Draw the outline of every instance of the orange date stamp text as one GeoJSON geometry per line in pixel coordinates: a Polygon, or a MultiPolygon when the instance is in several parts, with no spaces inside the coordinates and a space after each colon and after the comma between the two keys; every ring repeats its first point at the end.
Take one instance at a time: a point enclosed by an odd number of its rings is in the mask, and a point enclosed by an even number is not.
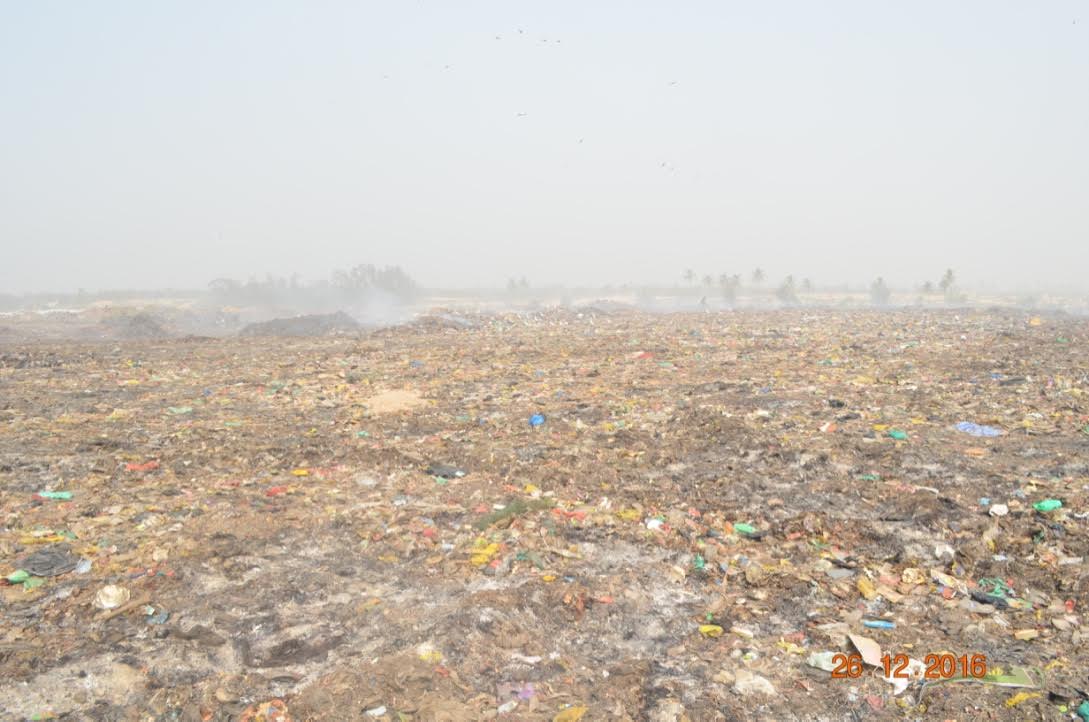
{"type": "MultiPolygon", "coordinates": [[[[965,655],[957,656],[950,653],[930,654],[924,656],[922,678],[929,680],[947,679],[955,677],[981,678],[986,676],[988,671],[987,658],[982,654],[965,655]]],[[[830,675],[834,678],[852,679],[860,677],[864,670],[864,664],[861,656],[857,654],[835,654],[831,660],[835,666],[830,675]]],[[[911,659],[905,654],[890,655],[886,654],[881,659],[880,667],[886,678],[908,679],[914,677],[910,669],[911,659]]]]}

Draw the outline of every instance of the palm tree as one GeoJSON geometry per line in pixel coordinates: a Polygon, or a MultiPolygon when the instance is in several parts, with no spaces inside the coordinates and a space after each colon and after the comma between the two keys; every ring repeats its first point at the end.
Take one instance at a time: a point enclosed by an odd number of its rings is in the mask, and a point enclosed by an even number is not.
{"type": "Polygon", "coordinates": [[[711,275],[707,274],[702,279],[702,285],[706,287],[710,287],[714,284],[714,280],[711,275]]]}
{"type": "Polygon", "coordinates": [[[752,279],[754,283],[758,284],[762,282],[765,278],[765,274],[763,270],[758,267],[753,271],[752,275],[752,279]]]}
{"type": "Polygon", "coordinates": [[[683,279],[687,284],[692,285],[696,277],[695,272],[691,268],[683,270],[685,271],[681,274],[683,279]]]}
{"type": "Polygon", "coordinates": [[[813,285],[810,279],[808,277],[803,279],[801,286],[802,290],[806,292],[811,292],[813,289],[813,285]]]}
{"type": "Polygon", "coordinates": [[[891,297],[891,292],[882,277],[878,277],[871,286],[870,291],[871,302],[876,306],[883,306],[887,305],[891,297]]]}
{"type": "Polygon", "coordinates": [[[956,292],[955,285],[956,279],[952,269],[947,269],[944,274],[939,284],[939,288],[943,292],[946,303],[952,303],[956,298],[956,292]]]}
{"type": "Polygon", "coordinates": [[[955,275],[953,269],[947,269],[944,274],[939,284],[940,290],[944,293],[949,294],[953,288],[955,283],[955,275]]]}
{"type": "Polygon", "coordinates": [[[725,273],[719,275],[719,285],[722,291],[723,297],[729,305],[733,305],[736,301],[737,291],[740,286],[740,276],[736,275],[731,276],[725,273]]]}
{"type": "Polygon", "coordinates": [[[788,275],[780,286],[776,291],[776,297],[783,303],[787,305],[794,305],[798,303],[795,286],[795,282],[792,275],[788,275]]]}

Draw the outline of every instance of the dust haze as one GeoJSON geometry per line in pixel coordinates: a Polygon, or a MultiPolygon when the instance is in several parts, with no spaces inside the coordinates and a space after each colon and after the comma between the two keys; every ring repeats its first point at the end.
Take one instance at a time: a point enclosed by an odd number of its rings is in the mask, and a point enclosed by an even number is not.
{"type": "Polygon", "coordinates": [[[1089,263],[1089,26],[1084,2],[915,4],[898,8],[848,1],[831,9],[798,2],[632,7],[628,4],[331,3],[315,9],[285,3],[108,4],[6,4],[0,13],[0,165],[0,234],[4,249],[0,289],[8,295],[167,289],[207,292],[213,281],[331,283],[338,268],[400,266],[422,289],[503,290],[513,280],[571,296],[579,289],[685,287],[711,276],[715,301],[723,274],[772,295],[789,277],[821,289],[868,289],[880,276],[900,302],[913,302],[951,268],[964,292],[1038,298],[1050,294],[1084,297],[1089,263]],[[750,285],[757,268],[767,280],[750,285]]]}

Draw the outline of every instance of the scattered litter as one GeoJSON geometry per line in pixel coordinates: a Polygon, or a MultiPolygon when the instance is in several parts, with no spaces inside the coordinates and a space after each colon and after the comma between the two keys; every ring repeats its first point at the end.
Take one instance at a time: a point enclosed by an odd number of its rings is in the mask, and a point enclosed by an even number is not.
{"type": "Polygon", "coordinates": [[[292,722],[286,703],[281,700],[277,699],[252,705],[244,710],[239,718],[240,722],[292,722]]]}
{"type": "Polygon", "coordinates": [[[836,658],[841,653],[831,652],[818,652],[810,654],[807,658],[807,664],[812,667],[828,672],[833,672],[840,666],[836,658]]]}
{"type": "Polygon", "coordinates": [[[68,491],[39,491],[35,496],[38,498],[45,500],[71,500],[73,496],[72,492],[68,491]]]}
{"type": "Polygon", "coordinates": [[[755,695],[772,696],[776,695],[776,690],[773,684],[769,680],[746,669],[740,669],[735,672],[735,681],[733,686],[733,690],[743,697],[755,695]]]}
{"type": "Polygon", "coordinates": [[[873,666],[881,666],[882,662],[882,655],[881,646],[873,640],[859,635],[850,634],[848,637],[861,656],[864,663],[873,666]]]}
{"type": "Polygon", "coordinates": [[[100,589],[96,594],[94,600],[94,606],[99,609],[104,610],[113,610],[123,605],[128,602],[131,596],[131,592],[126,588],[111,584],[100,589]]]}
{"type": "Polygon", "coordinates": [[[894,629],[896,625],[894,622],[886,620],[863,620],[863,625],[868,628],[881,629],[894,629]]]}
{"type": "Polygon", "coordinates": [[[80,561],[79,557],[73,554],[67,544],[61,544],[40,549],[23,558],[18,567],[25,570],[34,576],[43,577],[52,577],[61,575],[75,570],[80,561]]]}
{"type": "Polygon", "coordinates": [[[1049,512],[1057,510],[1063,507],[1062,501],[1055,499],[1047,499],[1040,501],[1033,504],[1034,509],[1040,512],[1049,512]]]}
{"type": "Polygon", "coordinates": [[[579,722],[589,709],[583,706],[571,706],[561,711],[553,717],[553,722],[579,722]]]}
{"type": "Polygon", "coordinates": [[[467,474],[467,470],[448,464],[432,464],[427,467],[426,471],[429,475],[449,479],[462,478],[467,474]]]}
{"type": "Polygon", "coordinates": [[[1007,708],[1011,708],[1029,700],[1041,697],[1043,693],[1037,692],[1030,693],[1026,692],[1019,692],[1006,700],[1004,704],[1007,708]]]}
{"type": "Polygon", "coordinates": [[[954,428],[958,431],[974,436],[981,437],[996,437],[1001,435],[1005,432],[997,428],[966,421],[962,421],[957,423],[954,428]]]}
{"type": "MultiPolygon", "coordinates": [[[[987,655],[984,678],[971,678],[959,663],[929,713],[961,718],[1069,716],[1087,696],[1077,674],[1089,666],[1081,582],[1089,508],[1084,319],[1051,316],[1037,329],[1018,311],[929,308],[854,313],[817,305],[778,311],[651,315],[625,309],[561,309],[542,306],[513,313],[473,313],[470,326],[417,322],[337,336],[234,336],[81,344],[5,345],[0,351],[0,386],[19,390],[0,404],[0,604],[6,621],[0,694],[19,720],[48,709],[60,718],[262,718],[325,719],[641,719],[927,717],[919,698],[941,680],[924,677],[926,655],[987,655]],[[96,660],[75,691],[69,673],[78,659],[96,660]],[[907,656],[906,678],[884,674],[907,656]],[[1003,706],[1019,692],[1041,695],[1003,706]]],[[[230,307],[235,332],[261,310],[230,307]]]]}

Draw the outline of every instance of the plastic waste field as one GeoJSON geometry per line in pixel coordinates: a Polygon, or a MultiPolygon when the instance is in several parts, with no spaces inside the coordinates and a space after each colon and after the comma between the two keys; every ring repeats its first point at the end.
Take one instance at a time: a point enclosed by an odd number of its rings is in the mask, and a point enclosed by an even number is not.
{"type": "Polygon", "coordinates": [[[558,310],[522,315],[467,316],[457,324],[421,322],[376,332],[306,338],[134,339],[116,343],[0,345],[0,618],[0,719],[202,720],[442,720],[1033,719],[1089,718],[1085,610],[1089,460],[1089,322],[1072,317],[962,311],[843,312],[811,310],[680,315],[558,310]]]}

